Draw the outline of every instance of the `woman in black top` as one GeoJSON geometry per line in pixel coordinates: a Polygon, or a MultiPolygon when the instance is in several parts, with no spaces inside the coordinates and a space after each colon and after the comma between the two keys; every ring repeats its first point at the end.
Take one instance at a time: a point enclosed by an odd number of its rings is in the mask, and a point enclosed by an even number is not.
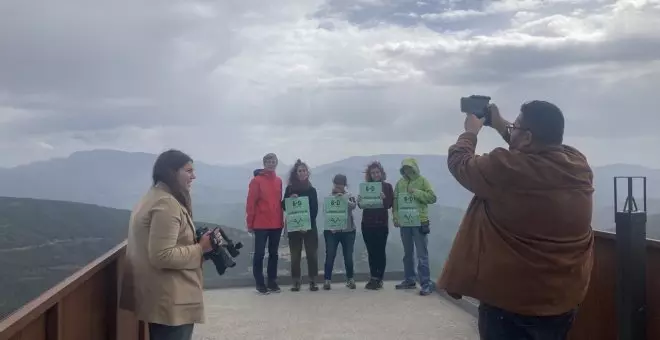
{"type": "MultiPolygon", "coordinates": [[[[394,198],[394,194],[392,185],[386,181],[386,174],[382,166],[379,162],[375,161],[368,165],[365,171],[365,182],[382,182],[382,188],[381,197],[383,204],[383,208],[363,209],[362,226],[362,235],[367,249],[371,278],[364,288],[371,290],[377,290],[383,288],[383,277],[385,272],[386,262],[386,250],[387,240],[389,233],[389,214],[388,210],[392,208],[394,198]]],[[[358,206],[361,208],[360,204],[360,197],[358,197],[358,206]]]]}
{"type": "Polygon", "coordinates": [[[286,210],[285,202],[286,198],[304,196],[308,197],[311,223],[311,230],[305,231],[298,231],[288,232],[288,236],[291,259],[291,273],[293,280],[293,284],[292,291],[299,291],[301,286],[301,255],[304,244],[307,259],[309,281],[309,287],[310,291],[317,291],[318,287],[316,283],[316,279],[318,275],[318,261],[317,257],[318,243],[318,236],[316,223],[316,219],[318,212],[318,202],[317,191],[311,184],[309,180],[309,170],[307,165],[298,159],[292,168],[282,202],[282,209],[286,210]]]}

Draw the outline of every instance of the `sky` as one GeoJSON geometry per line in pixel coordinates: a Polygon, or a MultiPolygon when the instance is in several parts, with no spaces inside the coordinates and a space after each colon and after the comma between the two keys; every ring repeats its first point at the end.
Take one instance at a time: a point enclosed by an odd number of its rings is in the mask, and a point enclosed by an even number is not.
{"type": "MultiPolygon", "coordinates": [[[[558,104],[566,118],[565,142],[583,151],[592,164],[633,163],[659,168],[660,112],[655,101],[660,82],[660,0],[469,0],[223,0],[125,0],[103,1],[75,0],[3,0],[0,7],[0,166],[7,167],[70,154],[78,150],[111,149],[157,153],[175,147],[207,163],[237,164],[259,160],[264,153],[275,152],[288,164],[299,157],[313,166],[351,156],[389,153],[444,154],[462,131],[464,115],[459,110],[460,97],[473,94],[490,95],[505,117],[514,120],[522,103],[536,98],[558,104]]],[[[478,153],[505,145],[494,131],[486,127],[480,134],[478,153]]]]}

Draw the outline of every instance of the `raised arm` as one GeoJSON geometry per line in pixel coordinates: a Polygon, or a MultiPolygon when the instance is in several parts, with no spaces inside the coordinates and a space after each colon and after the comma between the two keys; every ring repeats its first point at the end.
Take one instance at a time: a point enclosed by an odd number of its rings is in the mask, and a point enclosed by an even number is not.
{"type": "Polygon", "coordinates": [[[180,207],[173,197],[165,197],[158,200],[150,212],[151,216],[148,244],[148,255],[150,263],[154,266],[161,269],[195,269],[201,267],[203,252],[201,244],[185,245],[177,245],[177,242],[182,221],[180,207]]]}
{"type": "Polygon", "coordinates": [[[493,179],[497,176],[502,176],[505,169],[499,166],[499,158],[505,158],[504,153],[509,153],[509,151],[501,148],[496,149],[492,152],[481,156],[475,155],[475,150],[477,141],[477,137],[474,133],[466,132],[460,135],[456,143],[449,148],[447,161],[449,171],[458,182],[469,191],[482,198],[492,198],[497,190],[493,183],[493,179]]]}

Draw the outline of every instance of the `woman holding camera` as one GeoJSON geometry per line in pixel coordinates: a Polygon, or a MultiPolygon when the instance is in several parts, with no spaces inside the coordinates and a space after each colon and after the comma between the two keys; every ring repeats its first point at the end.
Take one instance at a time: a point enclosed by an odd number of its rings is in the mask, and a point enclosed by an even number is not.
{"type": "Polygon", "coordinates": [[[161,154],[154,164],[152,177],[153,185],[134,208],[130,218],[125,262],[120,299],[120,308],[135,312],[137,318],[148,323],[150,340],[191,340],[194,323],[204,323],[202,262],[204,253],[212,249],[210,235],[205,233],[197,243],[192,217],[190,188],[195,176],[191,158],[184,153],[176,150],[170,150],[161,154]]]}
{"type": "Polygon", "coordinates": [[[317,257],[318,245],[318,234],[317,230],[316,219],[318,212],[318,198],[316,190],[309,181],[309,167],[299,159],[298,159],[291,170],[288,182],[282,202],[282,208],[286,210],[285,200],[290,197],[294,198],[302,196],[308,197],[311,226],[311,230],[303,231],[296,231],[288,232],[289,245],[291,257],[291,273],[293,280],[293,286],[290,290],[295,292],[299,291],[301,286],[301,265],[302,249],[304,245],[307,260],[309,281],[309,287],[310,291],[318,291],[318,285],[315,283],[318,275],[318,261],[317,257]]]}

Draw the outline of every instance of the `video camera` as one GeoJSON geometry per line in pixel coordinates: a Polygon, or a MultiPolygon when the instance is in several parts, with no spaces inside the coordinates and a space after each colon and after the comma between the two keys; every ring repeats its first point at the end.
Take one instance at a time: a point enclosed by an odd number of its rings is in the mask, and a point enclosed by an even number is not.
{"type": "Polygon", "coordinates": [[[233,259],[240,254],[239,250],[244,247],[241,242],[234,243],[221,228],[217,227],[211,230],[206,227],[201,227],[196,230],[196,236],[198,243],[202,236],[211,231],[210,238],[213,250],[204,254],[204,260],[212,260],[219,275],[223,275],[228,267],[232,268],[237,265],[233,259]]]}
{"type": "Polygon", "coordinates": [[[461,108],[461,112],[474,114],[477,118],[485,118],[484,125],[489,126],[491,122],[491,117],[489,107],[489,103],[492,98],[488,96],[476,95],[472,95],[468,97],[462,97],[460,103],[461,108]]]}

